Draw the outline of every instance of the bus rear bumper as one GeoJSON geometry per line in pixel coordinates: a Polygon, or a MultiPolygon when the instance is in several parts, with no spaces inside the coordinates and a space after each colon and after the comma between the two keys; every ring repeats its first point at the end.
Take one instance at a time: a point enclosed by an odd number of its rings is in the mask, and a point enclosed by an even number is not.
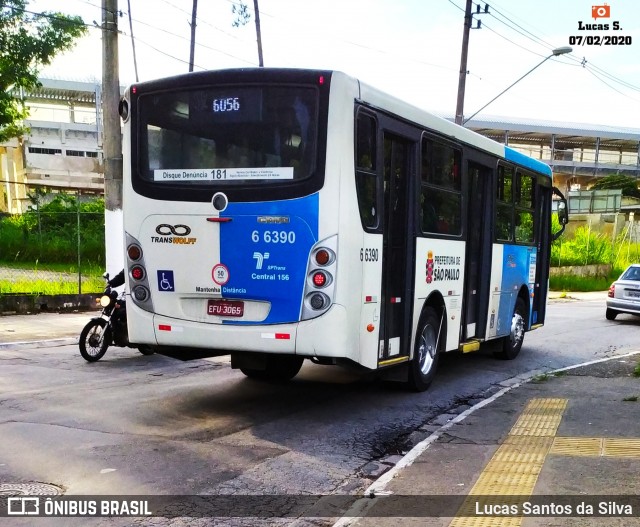
{"type": "Polygon", "coordinates": [[[219,350],[238,351],[294,354],[297,324],[288,324],[269,326],[248,326],[217,324],[207,324],[170,318],[156,315],[153,324],[157,343],[161,346],[179,346],[184,347],[207,348],[219,350]]]}
{"type": "Polygon", "coordinates": [[[324,357],[347,358],[359,363],[359,350],[357,341],[351,342],[352,338],[358,338],[354,331],[349,331],[346,309],[340,305],[334,305],[328,312],[315,319],[289,324],[249,326],[250,325],[210,324],[183,320],[152,314],[136,308],[128,310],[130,342],[162,346],[212,349],[231,352],[239,351],[273,353],[296,354],[312,357],[324,357]]]}

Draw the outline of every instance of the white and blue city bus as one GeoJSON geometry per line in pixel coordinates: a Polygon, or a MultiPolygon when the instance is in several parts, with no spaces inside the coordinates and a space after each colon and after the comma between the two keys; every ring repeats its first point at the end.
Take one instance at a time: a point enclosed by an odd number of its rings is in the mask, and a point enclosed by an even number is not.
{"type": "Polygon", "coordinates": [[[544,325],[551,241],[552,175],[549,167],[512,149],[403,102],[340,72],[257,68],[193,73],[131,85],[121,103],[124,131],[123,209],[126,253],[129,334],[131,342],[205,356],[231,353],[231,365],[250,377],[286,379],[297,375],[305,357],[318,363],[350,365],[369,370],[397,369],[413,389],[424,390],[431,384],[440,353],[454,350],[473,351],[484,341],[501,339],[500,356],[510,360],[519,353],[525,332],[544,325]]]}

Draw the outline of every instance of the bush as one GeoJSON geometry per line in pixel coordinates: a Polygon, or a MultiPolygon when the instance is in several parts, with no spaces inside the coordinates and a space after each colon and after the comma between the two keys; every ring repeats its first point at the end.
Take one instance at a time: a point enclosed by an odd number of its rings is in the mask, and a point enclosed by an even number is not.
{"type": "Polygon", "coordinates": [[[613,248],[611,243],[604,234],[600,234],[590,230],[586,227],[580,227],[576,231],[573,239],[566,240],[561,237],[552,244],[551,253],[551,266],[558,266],[583,265],[600,264],[608,264],[613,263],[613,248]]]}
{"type": "Polygon", "coordinates": [[[39,193],[31,197],[33,204],[30,210],[21,215],[8,216],[0,220],[0,252],[2,260],[16,262],[39,262],[76,264],[78,260],[78,245],[80,249],[80,261],[84,264],[104,267],[105,259],[104,220],[104,200],[100,198],[78,203],[77,197],[58,193],[47,203],[42,203],[47,197],[39,193]],[[80,230],[80,240],[78,240],[78,223],[80,230]]]}

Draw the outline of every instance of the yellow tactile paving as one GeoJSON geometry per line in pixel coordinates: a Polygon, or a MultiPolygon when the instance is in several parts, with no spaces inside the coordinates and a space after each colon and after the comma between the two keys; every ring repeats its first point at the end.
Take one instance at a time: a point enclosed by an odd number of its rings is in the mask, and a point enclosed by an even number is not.
{"type": "Polygon", "coordinates": [[[570,456],[598,456],[602,455],[603,443],[603,438],[573,437],[555,437],[549,454],[552,454],[570,456]]]}
{"type": "Polygon", "coordinates": [[[567,399],[539,399],[530,401],[512,428],[507,438],[498,449],[481,474],[458,513],[451,523],[450,527],[518,527],[523,519],[517,517],[471,516],[476,510],[479,495],[485,501],[485,496],[507,496],[530,495],[533,491],[545,459],[553,444],[553,440],[567,405],[567,399]]]}
{"type": "Polygon", "coordinates": [[[614,457],[640,458],[640,440],[636,439],[626,439],[604,438],[603,441],[603,456],[614,457]]]}
{"type": "Polygon", "coordinates": [[[633,438],[611,438],[563,437],[555,437],[549,454],[557,455],[572,456],[609,457],[640,458],[640,440],[633,438]]]}
{"type": "Polygon", "coordinates": [[[489,507],[495,498],[499,504],[508,496],[527,496],[532,494],[546,457],[550,455],[596,457],[640,458],[640,439],[629,438],[579,437],[557,437],[556,433],[568,401],[564,399],[531,399],[507,436],[481,474],[449,527],[520,527],[523,517],[495,516],[490,515],[474,516],[479,508],[489,507]]]}

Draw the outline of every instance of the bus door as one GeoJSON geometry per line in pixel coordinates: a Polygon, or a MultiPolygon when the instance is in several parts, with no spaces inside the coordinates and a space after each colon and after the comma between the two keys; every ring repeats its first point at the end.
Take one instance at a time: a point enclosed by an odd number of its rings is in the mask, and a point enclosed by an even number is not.
{"type": "Polygon", "coordinates": [[[493,197],[491,192],[493,177],[493,168],[469,160],[467,167],[469,185],[468,192],[467,227],[465,285],[465,299],[463,340],[485,337],[489,298],[491,271],[492,241],[491,230],[493,222],[492,205],[493,197]]]}
{"type": "Polygon", "coordinates": [[[414,247],[413,232],[409,211],[409,184],[410,178],[412,142],[384,131],[383,138],[383,176],[384,200],[382,264],[381,319],[379,363],[409,355],[411,314],[411,293],[413,289],[413,256],[408,253],[414,247]]]}
{"type": "Polygon", "coordinates": [[[551,224],[551,198],[552,192],[550,186],[544,186],[539,183],[536,186],[534,196],[534,224],[535,240],[537,249],[531,319],[531,325],[544,323],[545,317],[549,272],[547,263],[550,259],[551,239],[550,241],[551,224]]]}

